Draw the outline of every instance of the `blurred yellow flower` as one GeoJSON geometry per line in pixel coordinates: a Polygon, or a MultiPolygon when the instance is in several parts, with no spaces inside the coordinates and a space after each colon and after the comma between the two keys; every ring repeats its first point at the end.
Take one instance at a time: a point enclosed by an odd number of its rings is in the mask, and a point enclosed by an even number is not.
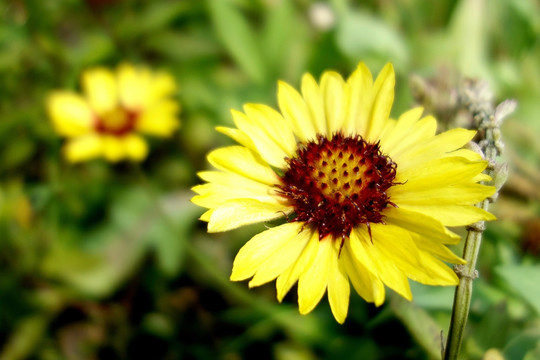
{"type": "Polygon", "coordinates": [[[194,187],[194,203],[209,209],[200,219],[208,222],[208,232],[226,231],[249,224],[277,219],[286,215],[287,223],[270,228],[255,236],[242,247],[235,259],[231,279],[237,281],[250,278],[250,288],[276,279],[277,296],[280,301],[297,281],[299,310],[302,314],[309,313],[327,292],[332,313],[338,322],[343,323],[348,311],[350,284],[367,301],[379,305],[384,302],[386,285],[407,299],[412,300],[408,279],[430,285],[457,285],[457,274],[443,262],[463,264],[463,260],[452,253],[445,245],[458,243],[461,238],[446,227],[467,225],[478,221],[494,219],[493,215],[472,205],[495,193],[494,187],[478,184],[490,178],[482,173],[488,164],[477,153],[461,148],[475,136],[475,130],[455,129],[436,135],[437,121],[431,116],[422,117],[422,108],[411,109],[395,120],[389,118],[394,96],[395,75],[392,65],[386,65],[375,81],[365,65],[361,63],[346,81],[336,72],[328,71],[323,74],[319,85],[309,73],[303,76],[300,93],[284,82],[279,82],[278,97],[280,112],[261,104],[245,104],[244,112],[232,111],[236,128],[217,128],[241,144],[215,150],[208,155],[208,161],[219,171],[204,171],[198,175],[208,183],[194,187]]]}
{"type": "Polygon", "coordinates": [[[138,161],[143,160],[148,154],[148,145],[140,134],[146,134],[161,137],[170,136],[179,126],[177,115],[180,109],[178,102],[171,97],[176,90],[175,80],[168,74],[153,72],[143,67],[135,67],[129,64],[121,64],[115,72],[101,67],[89,69],[83,73],[81,80],[84,96],[68,91],[55,91],[47,99],[47,111],[57,133],[69,139],[64,148],[66,158],[72,162],[86,161],[93,158],[102,157],[111,162],[127,159],[138,161]]]}

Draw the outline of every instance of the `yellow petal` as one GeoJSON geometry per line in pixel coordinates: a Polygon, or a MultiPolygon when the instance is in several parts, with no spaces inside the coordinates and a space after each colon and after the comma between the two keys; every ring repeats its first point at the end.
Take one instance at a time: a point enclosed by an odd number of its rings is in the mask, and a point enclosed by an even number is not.
{"type": "Polygon", "coordinates": [[[199,218],[199,220],[207,222],[209,222],[212,214],[214,211],[214,209],[210,209],[202,214],[199,218]]]}
{"type": "Polygon", "coordinates": [[[227,173],[216,171],[207,171],[197,174],[208,183],[201,185],[197,185],[191,189],[200,195],[193,197],[192,201],[197,205],[209,208],[217,207],[232,199],[238,199],[247,198],[269,203],[278,203],[274,190],[269,186],[233,173],[227,173]]]}
{"type": "Polygon", "coordinates": [[[381,147],[384,153],[389,153],[394,154],[393,149],[396,145],[404,141],[409,137],[414,124],[418,122],[423,112],[423,107],[416,107],[405,112],[399,117],[395,125],[392,130],[382,136],[381,137],[381,147]]]}
{"type": "Polygon", "coordinates": [[[415,233],[411,233],[413,240],[417,246],[419,250],[426,252],[439,259],[449,263],[458,264],[464,264],[467,262],[455,254],[446,246],[440,243],[435,242],[428,238],[423,237],[415,233]]]}
{"type": "Polygon", "coordinates": [[[62,92],[58,91],[51,94],[47,100],[47,109],[55,130],[59,135],[69,137],[74,137],[87,134],[93,130],[93,114],[87,102],[78,95],[70,92],[62,92]]]}
{"type": "Polygon", "coordinates": [[[309,241],[313,232],[302,230],[302,224],[292,222],[288,224],[295,224],[296,233],[278,249],[268,256],[266,260],[259,265],[253,278],[249,283],[250,287],[258,286],[273,280],[294,264],[298,260],[309,241]]]}
{"type": "MultiPolygon", "coordinates": [[[[276,285],[277,295],[277,299],[281,302],[286,294],[297,281],[300,275],[307,269],[312,266],[318,252],[319,242],[318,232],[314,231],[310,231],[310,238],[301,254],[295,262],[277,278],[276,285]]],[[[308,229],[304,229],[304,231],[309,231],[308,229]]]]}
{"type": "Polygon", "coordinates": [[[289,123],[287,122],[279,112],[268,106],[261,104],[245,104],[244,109],[245,113],[253,122],[255,124],[266,132],[266,135],[273,139],[276,143],[288,156],[292,156],[296,150],[297,145],[289,123]]]}
{"type": "MultiPolygon", "coordinates": [[[[375,247],[379,252],[380,255],[375,255],[382,264],[387,261],[393,264],[410,279],[426,284],[435,285],[454,285],[457,278],[451,269],[428,253],[417,248],[416,244],[412,239],[408,231],[395,226],[379,224],[372,224],[372,231],[375,247]]],[[[402,293],[399,289],[395,289],[398,293],[402,293]]],[[[388,264],[382,268],[388,268],[388,264]]]]}
{"type": "Polygon", "coordinates": [[[403,191],[396,192],[392,194],[392,201],[399,205],[407,204],[416,205],[429,205],[435,203],[439,205],[443,205],[447,204],[454,205],[471,205],[479,202],[494,194],[496,190],[495,187],[471,183],[473,184],[457,184],[447,185],[441,184],[439,188],[424,188],[419,190],[403,191]]]}
{"type": "Polygon", "coordinates": [[[215,128],[217,131],[222,133],[226,135],[237,142],[237,143],[250,149],[250,150],[257,151],[257,150],[254,143],[253,142],[245,133],[238,129],[220,126],[219,126],[215,128]]]}
{"type": "Polygon", "coordinates": [[[429,140],[416,146],[411,147],[400,154],[400,159],[404,159],[400,162],[402,171],[411,168],[415,167],[420,164],[439,158],[460,148],[469,142],[475,135],[477,131],[456,128],[437,135],[429,140]]]}
{"type": "Polygon", "coordinates": [[[143,138],[138,135],[134,134],[127,134],[123,139],[124,144],[127,156],[133,160],[137,161],[141,161],[146,158],[148,151],[148,147],[146,143],[143,138]]]}
{"type": "Polygon", "coordinates": [[[478,153],[474,151],[467,149],[459,149],[448,153],[443,156],[446,157],[462,157],[470,161],[479,161],[484,160],[482,156],[478,153]]]}
{"type": "Polygon", "coordinates": [[[116,136],[103,136],[103,154],[106,160],[111,162],[115,162],[119,161],[123,159],[127,156],[127,152],[123,138],[116,136]]]}
{"type": "Polygon", "coordinates": [[[192,198],[192,202],[202,207],[211,208],[218,207],[231,200],[248,199],[252,199],[266,203],[279,204],[275,196],[253,189],[249,189],[238,187],[230,188],[232,187],[225,186],[218,184],[210,183],[196,186],[192,190],[199,194],[192,198]]]}
{"type": "Polygon", "coordinates": [[[390,208],[384,211],[386,223],[394,225],[416,233],[428,239],[445,244],[456,244],[460,242],[461,238],[460,236],[450,231],[440,222],[436,220],[431,216],[401,208],[390,208]]]}
{"type": "Polygon", "coordinates": [[[399,209],[407,209],[412,211],[419,212],[432,217],[446,226],[462,226],[471,224],[480,221],[488,221],[496,219],[494,215],[478,207],[467,205],[432,205],[416,205],[402,204],[399,209]]]}
{"type": "Polygon", "coordinates": [[[396,194],[399,192],[414,192],[422,189],[462,183],[471,183],[472,178],[483,171],[487,165],[486,161],[473,162],[461,157],[448,157],[446,158],[436,159],[401,172],[398,166],[397,181],[405,183],[403,185],[395,186],[389,189],[389,194],[396,194]]]}
{"type": "Polygon", "coordinates": [[[101,137],[96,134],[87,135],[71,139],[66,144],[64,148],[64,152],[67,159],[71,162],[77,162],[86,161],[98,157],[102,156],[103,152],[103,142],[101,137]]]}
{"type": "Polygon", "coordinates": [[[172,95],[177,91],[177,87],[175,79],[168,73],[164,72],[157,72],[152,74],[150,84],[148,91],[147,99],[146,104],[150,105],[172,95]]]}
{"type": "MultiPolygon", "coordinates": [[[[378,270],[372,260],[368,253],[366,239],[364,239],[364,230],[354,228],[349,237],[349,241],[346,241],[346,246],[348,247],[349,253],[353,256],[355,260],[363,266],[371,271],[375,276],[379,276],[378,270]]],[[[371,242],[371,238],[367,240],[371,242]]]]}
{"type": "Polygon", "coordinates": [[[406,274],[409,278],[417,282],[428,285],[441,286],[454,286],[458,284],[459,280],[455,272],[448,266],[441,261],[437,259],[427,252],[422,252],[421,258],[422,264],[417,270],[406,274]]]}
{"type": "Polygon", "coordinates": [[[208,232],[219,232],[231,230],[242,226],[276,219],[282,217],[291,210],[287,207],[279,204],[271,203],[267,203],[251,199],[234,199],[226,202],[219,207],[215,209],[211,215],[208,225],[208,232]]]}
{"type": "Polygon", "coordinates": [[[82,86],[92,109],[100,116],[112,111],[118,106],[119,102],[116,79],[113,73],[109,70],[105,68],[94,68],[84,72],[82,76],[82,86]]]}
{"type": "Polygon", "coordinates": [[[302,79],[301,89],[304,100],[308,110],[309,116],[314,127],[316,134],[327,134],[324,108],[323,105],[324,101],[321,90],[312,75],[308,74],[305,74],[302,79]]]}
{"type": "Polygon", "coordinates": [[[481,182],[488,183],[493,180],[492,179],[490,176],[484,173],[481,173],[473,177],[472,181],[475,182],[481,182]]]}
{"type": "Polygon", "coordinates": [[[420,252],[416,245],[413,241],[408,231],[397,226],[380,224],[371,224],[373,242],[373,246],[369,249],[380,254],[375,256],[381,265],[380,269],[389,269],[388,263],[392,264],[404,274],[414,280],[413,274],[425,274],[425,269],[421,266],[420,252]]]}
{"type": "Polygon", "coordinates": [[[313,123],[309,114],[308,109],[301,95],[290,85],[281,81],[278,84],[278,101],[281,112],[286,120],[291,126],[294,133],[300,141],[305,142],[316,139],[317,134],[313,123]]]}
{"type": "Polygon", "coordinates": [[[163,72],[153,72],[144,67],[135,67],[129,64],[121,64],[118,69],[118,84],[120,97],[123,105],[132,110],[139,110],[144,108],[153,106],[153,104],[157,103],[174,94],[177,88],[175,80],[170,74],[163,72]]]}
{"type": "Polygon", "coordinates": [[[339,257],[340,245],[341,241],[333,240],[332,255],[327,287],[328,291],[328,298],[332,313],[338,323],[342,324],[347,316],[350,296],[350,287],[347,274],[343,260],[339,257]]]}
{"type": "Polygon", "coordinates": [[[379,136],[379,141],[380,139],[381,143],[385,141],[385,140],[397,125],[397,121],[393,119],[389,118],[385,123],[383,127],[379,136]]]}
{"type": "Polygon", "coordinates": [[[377,240],[373,237],[373,243],[367,231],[362,227],[355,227],[351,233],[350,240],[352,252],[356,259],[367,267],[373,270],[377,277],[379,277],[383,283],[410,301],[412,296],[407,278],[403,272],[386,255],[381,252],[376,244],[377,240]]]}
{"type": "Polygon", "coordinates": [[[296,222],[292,222],[271,228],[263,232],[256,235],[243,246],[238,253],[234,261],[231,277],[231,281],[240,281],[252,277],[263,263],[276,252],[281,252],[281,249],[296,238],[301,231],[302,223],[296,222]]]}
{"type": "Polygon", "coordinates": [[[347,82],[349,89],[350,107],[343,126],[345,134],[350,135],[358,134],[365,137],[369,119],[373,96],[372,90],[373,84],[373,78],[367,66],[363,63],[359,63],[357,68],[348,79],[347,82]]]}
{"type": "Polygon", "coordinates": [[[176,118],[180,108],[178,103],[176,101],[165,99],[154,104],[140,113],[137,119],[136,126],[137,131],[149,134],[154,136],[165,137],[171,136],[174,131],[179,127],[179,120],[176,118]]]}
{"type": "Polygon", "coordinates": [[[149,84],[149,77],[146,73],[146,77],[131,64],[121,64],[118,68],[117,72],[119,93],[121,103],[127,108],[133,110],[139,110],[143,107],[147,93],[149,84]]]}
{"type": "Polygon", "coordinates": [[[326,289],[331,268],[335,254],[332,250],[333,243],[330,236],[319,242],[316,256],[313,263],[317,265],[309,267],[300,275],[298,282],[298,294],[299,312],[302,314],[306,314],[312,311],[314,307],[318,304],[324,294],[326,289]]]}
{"type": "Polygon", "coordinates": [[[344,81],[338,73],[331,71],[325,71],[321,78],[321,90],[324,100],[324,107],[326,122],[327,135],[330,137],[337,132],[342,130],[342,126],[347,113],[348,103],[348,94],[346,90],[344,81]]]}
{"type": "Polygon", "coordinates": [[[350,242],[346,241],[343,249],[342,250],[340,261],[343,261],[346,272],[357,293],[368,302],[374,303],[378,306],[384,302],[385,291],[382,282],[375,276],[371,272],[365,265],[357,260],[352,254],[352,250],[350,246],[350,242]]]}
{"type": "Polygon", "coordinates": [[[427,116],[412,124],[408,133],[403,133],[401,140],[391,147],[386,147],[386,144],[380,144],[384,151],[386,153],[396,162],[400,161],[401,153],[426,141],[435,136],[437,126],[437,122],[435,118],[431,116],[427,116]]]}
{"type": "Polygon", "coordinates": [[[219,171],[203,171],[196,174],[203,180],[209,182],[226,186],[230,186],[231,188],[236,186],[242,190],[246,189],[250,190],[252,189],[261,194],[269,194],[271,189],[269,186],[234,173],[226,173],[219,171]]]}
{"type": "Polygon", "coordinates": [[[208,155],[208,159],[211,164],[218,169],[221,170],[238,174],[253,180],[272,186],[279,183],[279,179],[273,170],[267,165],[263,159],[252,151],[242,146],[231,146],[214,150],[208,155]]]}
{"type": "Polygon", "coordinates": [[[379,140],[379,136],[385,124],[389,117],[394,98],[395,74],[392,64],[388,63],[381,71],[377,77],[374,84],[373,89],[374,96],[371,114],[366,133],[366,138],[368,141],[375,142],[379,140]]]}
{"type": "Polygon", "coordinates": [[[288,125],[280,114],[274,110],[266,106],[262,105],[249,104],[244,107],[246,114],[235,111],[231,111],[236,125],[242,131],[251,139],[261,157],[272,166],[283,169],[286,165],[285,158],[293,156],[296,150],[296,141],[292,132],[288,125]]]}

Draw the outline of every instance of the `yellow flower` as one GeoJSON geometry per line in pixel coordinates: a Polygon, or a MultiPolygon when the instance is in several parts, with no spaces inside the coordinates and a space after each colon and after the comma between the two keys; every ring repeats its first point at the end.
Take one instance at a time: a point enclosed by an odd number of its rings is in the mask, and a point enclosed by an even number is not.
{"type": "Polygon", "coordinates": [[[77,162],[102,157],[109,161],[115,162],[126,158],[137,161],[144,160],[149,148],[140,133],[163,137],[170,136],[179,125],[177,114],[179,110],[179,103],[171,98],[176,90],[175,80],[167,73],[156,73],[144,68],[138,68],[128,64],[119,65],[116,72],[100,67],[87,70],[82,75],[82,85],[85,97],[69,91],[55,91],[47,99],[47,111],[57,133],[69,139],[64,148],[65,155],[70,162],[77,162]]]}
{"type": "Polygon", "coordinates": [[[457,275],[444,262],[463,264],[463,260],[452,253],[446,245],[459,243],[460,237],[446,227],[467,225],[482,220],[494,220],[494,215],[472,205],[493,194],[495,189],[477,182],[491,180],[481,172],[488,166],[474,151],[461,148],[475,136],[475,130],[455,129],[436,135],[436,120],[431,116],[422,117],[422,108],[411,109],[395,120],[389,118],[394,95],[395,74],[391,64],[386,65],[375,81],[362,62],[346,81],[334,71],[324,72],[319,85],[310,74],[303,75],[300,93],[284,82],[278,83],[279,112],[261,104],[245,104],[244,112],[232,111],[236,128],[217,128],[241,144],[215,150],[208,155],[208,161],[219,171],[204,171],[199,174],[206,184],[195,186],[193,202],[208,209],[200,218],[208,223],[208,232],[226,231],[244,225],[287,217],[287,223],[270,228],[255,236],[242,247],[235,259],[231,279],[237,281],[250,278],[249,287],[257,286],[276,279],[277,297],[279,302],[297,281],[299,313],[308,314],[327,292],[332,313],[339,323],[343,323],[347,315],[351,282],[359,296],[379,306],[385,300],[385,285],[409,300],[413,299],[407,279],[430,285],[457,285],[457,275]]]}

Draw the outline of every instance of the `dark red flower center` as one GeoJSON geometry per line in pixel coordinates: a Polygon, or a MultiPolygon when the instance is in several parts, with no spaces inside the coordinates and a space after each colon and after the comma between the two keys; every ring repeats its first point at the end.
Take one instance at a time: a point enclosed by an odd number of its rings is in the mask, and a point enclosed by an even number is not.
{"type": "Polygon", "coordinates": [[[396,206],[390,200],[386,192],[391,186],[395,185],[396,165],[389,157],[381,153],[379,143],[373,144],[367,142],[360,136],[345,136],[339,133],[330,139],[321,135],[315,140],[302,145],[297,152],[295,157],[287,159],[288,168],[281,178],[279,193],[286,198],[294,208],[294,217],[291,221],[300,221],[318,229],[320,241],[329,235],[344,240],[348,238],[353,227],[362,224],[366,225],[370,233],[370,223],[384,223],[382,211],[389,205],[396,206]]]}
{"type": "Polygon", "coordinates": [[[94,128],[99,133],[117,136],[121,136],[126,134],[132,132],[135,127],[137,119],[139,115],[137,112],[126,109],[122,107],[118,107],[100,116],[95,116],[94,128]]]}

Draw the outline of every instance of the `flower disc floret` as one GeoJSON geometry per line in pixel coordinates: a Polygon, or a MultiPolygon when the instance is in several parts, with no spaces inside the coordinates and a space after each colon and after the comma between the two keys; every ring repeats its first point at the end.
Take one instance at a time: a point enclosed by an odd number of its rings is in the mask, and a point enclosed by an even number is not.
{"type": "Polygon", "coordinates": [[[127,134],[135,130],[140,113],[138,111],[132,110],[120,106],[102,115],[94,114],[94,125],[95,131],[101,134],[117,136],[119,137],[127,134]]]}
{"type": "Polygon", "coordinates": [[[389,157],[382,154],[379,145],[367,143],[360,135],[346,137],[340,132],[329,138],[320,135],[316,140],[302,145],[295,157],[287,160],[288,168],[281,178],[282,184],[278,185],[279,191],[290,203],[294,210],[295,217],[291,221],[300,221],[317,229],[320,241],[329,235],[344,240],[348,238],[353,227],[363,224],[370,230],[370,223],[383,223],[383,211],[391,202],[386,191],[395,184],[396,165],[389,157]]]}

